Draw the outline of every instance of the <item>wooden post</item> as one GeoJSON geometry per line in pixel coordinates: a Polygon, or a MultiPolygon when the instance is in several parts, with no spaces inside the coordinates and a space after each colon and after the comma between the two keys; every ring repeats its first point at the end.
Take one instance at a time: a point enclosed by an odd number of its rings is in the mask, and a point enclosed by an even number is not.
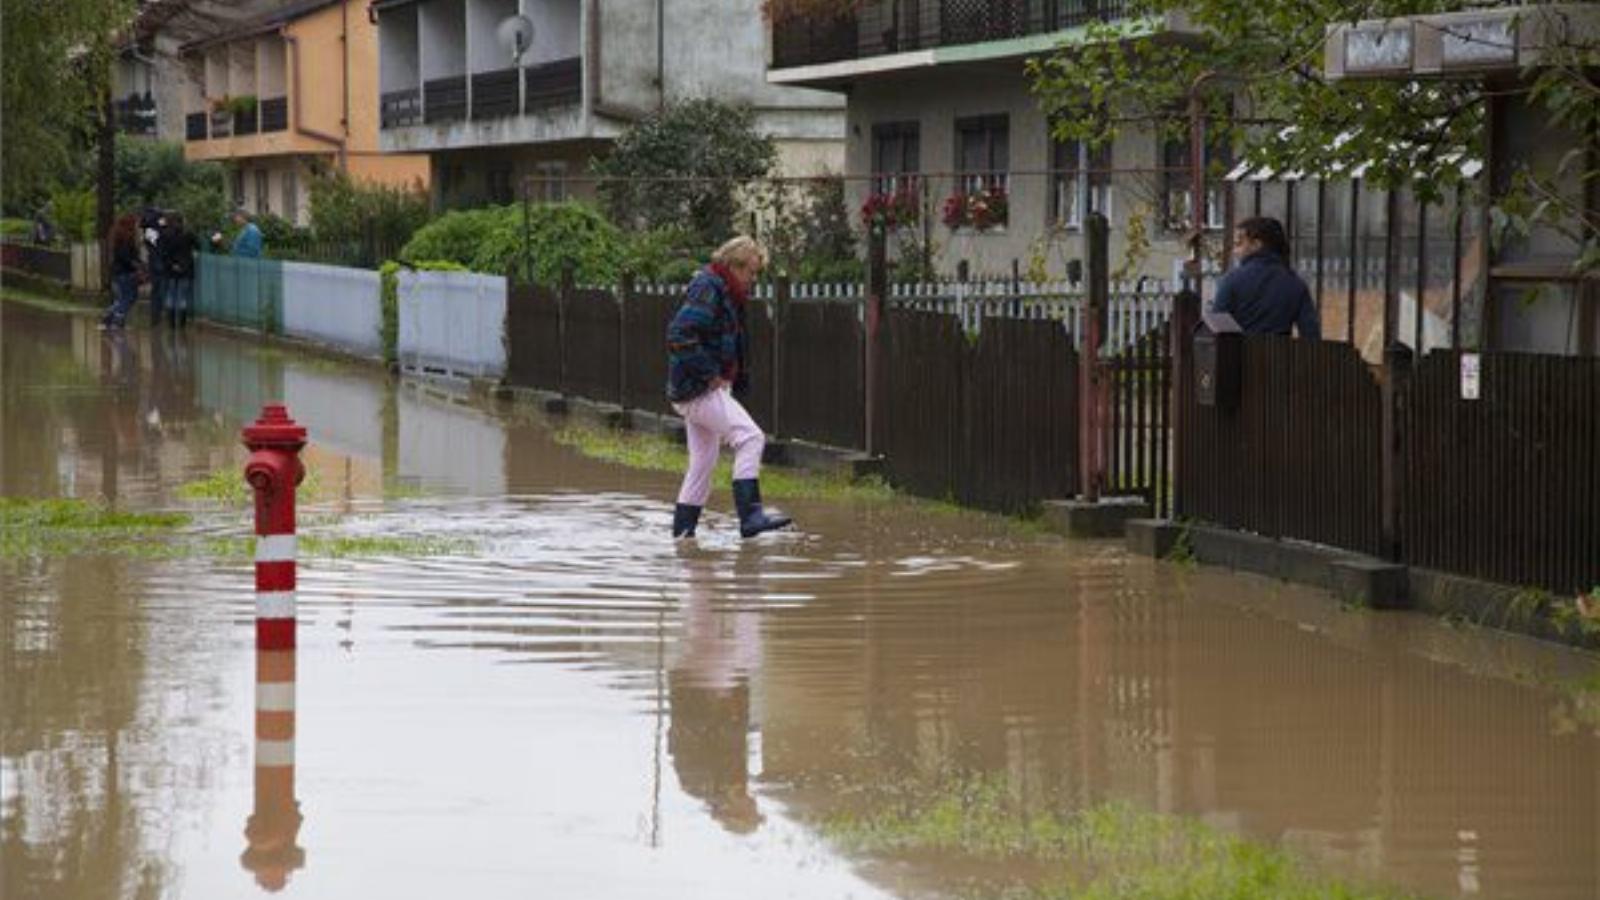
{"type": "MultiPolygon", "coordinates": [[[[635,295],[636,289],[636,277],[632,271],[624,270],[620,278],[617,300],[618,308],[618,406],[626,414],[628,407],[628,386],[627,373],[629,366],[627,335],[628,335],[627,321],[628,304],[635,295]]],[[[624,422],[628,421],[625,415],[624,422]]]]}
{"type": "Polygon", "coordinates": [[[567,334],[567,308],[575,287],[575,261],[569,257],[562,260],[557,300],[558,310],[558,332],[560,340],[560,393],[564,396],[568,394],[567,360],[569,345],[567,334]]]}
{"type": "Polygon", "coordinates": [[[1084,500],[1097,502],[1104,487],[1105,463],[1103,430],[1106,412],[1105,380],[1100,361],[1109,291],[1108,222],[1103,214],[1091,213],[1085,222],[1088,245],[1087,274],[1088,285],[1084,343],[1080,359],[1080,473],[1080,490],[1084,500]]]}
{"type": "Polygon", "coordinates": [[[771,431],[776,436],[782,436],[782,383],[784,379],[784,368],[787,355],[786,341],[792,288],[790,278],[787,274],[781,274],[774,280],[773,311],[773,368],[771,410],[771,431]]]}
{"type": "Polygon", "coordinates": [[[865,317],[866,331],[864,369],[865,376],[864,429],[865,449],[869,456],[878,455],[882,449],[885,425],[883,419],[885,412],[879,405],[884,396],[883,386],[885,353],[887,340],[885,312],[888,283],[886,235],[882,225],[874,223],[868,231],[868,278],[865,317]]]}
{"type": "Polygon", "coordinates": [[[1168,399],[1173,433],[1172,486],[1170,490],[1172,518],[1178,519],[1187,513],[1182,504],[1184,467],[1187,461],[1188,425],[1184,412],[1188,398],[1193,388],[1191,383],[1193,336],[1201,317],[1201,299],[1199,293],[1183,290],[1174,295],[1170,329],[1171,350],[1170,357],[1173,375],[1168,399]]]}
{"type": "Polygon", "coordinates": [[[1400,493],[1406,481],[1405,464],[1405,414],[1409,398],[1413,354],[1409,347],[1396,343],[1386,345],[1384,352],[1385,372],[1382,388],[1382,464],[1381,507],[1383,556],[1391,562],[1401,562],[1403,553],[1402,538],[1403,509],[1400,493]]]}

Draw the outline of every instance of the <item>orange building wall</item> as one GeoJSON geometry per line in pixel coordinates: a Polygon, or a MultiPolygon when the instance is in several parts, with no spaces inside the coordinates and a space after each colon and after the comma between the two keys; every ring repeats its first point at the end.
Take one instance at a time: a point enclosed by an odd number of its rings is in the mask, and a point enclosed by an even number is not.
{"type": "Polygon", "coordinates": [[[429,185],[429,166],[426,154],[379,154],[378,27],[369,21],[363,1],[347,0],[292,22],[285,30],[298,42],[298,51],[291,51],[288,79],[292,105],[296,98],[295,66],[299,65],[300,127],[338,136],[345,134],[346,98],[346,67],[342,44],[348,27],[349,48],[348,97],[349,133],[346,143],[346,165],[351,178],[404,186],[429,185]]]}

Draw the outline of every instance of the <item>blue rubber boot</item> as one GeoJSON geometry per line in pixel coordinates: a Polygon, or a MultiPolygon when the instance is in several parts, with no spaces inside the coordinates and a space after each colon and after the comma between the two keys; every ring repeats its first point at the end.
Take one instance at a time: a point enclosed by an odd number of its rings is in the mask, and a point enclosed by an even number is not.
{"type": "Polygon", "coordinates": [[[675,507],[672,534],[674,538],[687,537],[693,537],[695,532],[702,509],[702,507],[679,503],[675,507]]]}
{"type": "Polygon", "coordinates": [[[793,521],[790,517],[779,515],[769,515],[764,511],[761,500],[758,479],[733,480],[732,484],[742,537],[749,538],[764,532],[788,526],[793,521]]]}

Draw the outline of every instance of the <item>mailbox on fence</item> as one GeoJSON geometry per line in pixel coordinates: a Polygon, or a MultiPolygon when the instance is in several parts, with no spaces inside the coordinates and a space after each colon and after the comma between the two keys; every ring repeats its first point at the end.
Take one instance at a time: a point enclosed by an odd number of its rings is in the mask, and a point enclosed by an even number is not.
{"type": "Polygon", "coordinates": [[[1227,313],[1204,313],[1194,339],[1194,362],[1196,398],[1199,405],[1230,411],[1237,407],[1242,375],[1242,332],[1236,321],[1227,313]]]}

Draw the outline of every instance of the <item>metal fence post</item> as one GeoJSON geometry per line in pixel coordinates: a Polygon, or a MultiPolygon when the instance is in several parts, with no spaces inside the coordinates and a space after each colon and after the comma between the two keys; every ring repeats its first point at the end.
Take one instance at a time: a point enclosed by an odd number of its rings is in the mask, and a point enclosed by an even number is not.
{"type": "Polygon", "coordinates": [[[557,309],[559,344],[561,349],[560,356],[560,378],[559,382],[560,392],[564,397],[569,391],[567,356],[570,349],[567,334],[567,308],[575,288],[575,262],[569,257],[563,259],[561,265],[559,287],[557,295],[557,309]]]}
{"type": "Polygon", "coordinates": [[[1171,485],[1169,492],[1173,519],[1179,519],[1187,513],[1183,503],[1183,480],[1189,424],[1184,412],[1192,387],[1190,382],[1193,336],[1201,315],[1201,299],[1198,293],[1183,289],[1173,296],[1170,327],[1170,364],[1173,369],[1168,400],[1173,433],[1173,451],[1171,463],[1171,485]]]}
{"type": "Polygon", "coordinates": [[[621,275],[616,299],[618,307],[618,406],[625,414],[628,409],[628,383],[627,374],[629,362],[628,358],[627,325],[628,303],[635,293],[636,287],[636,278],[632,271],[624,270],[621,275]]]}

